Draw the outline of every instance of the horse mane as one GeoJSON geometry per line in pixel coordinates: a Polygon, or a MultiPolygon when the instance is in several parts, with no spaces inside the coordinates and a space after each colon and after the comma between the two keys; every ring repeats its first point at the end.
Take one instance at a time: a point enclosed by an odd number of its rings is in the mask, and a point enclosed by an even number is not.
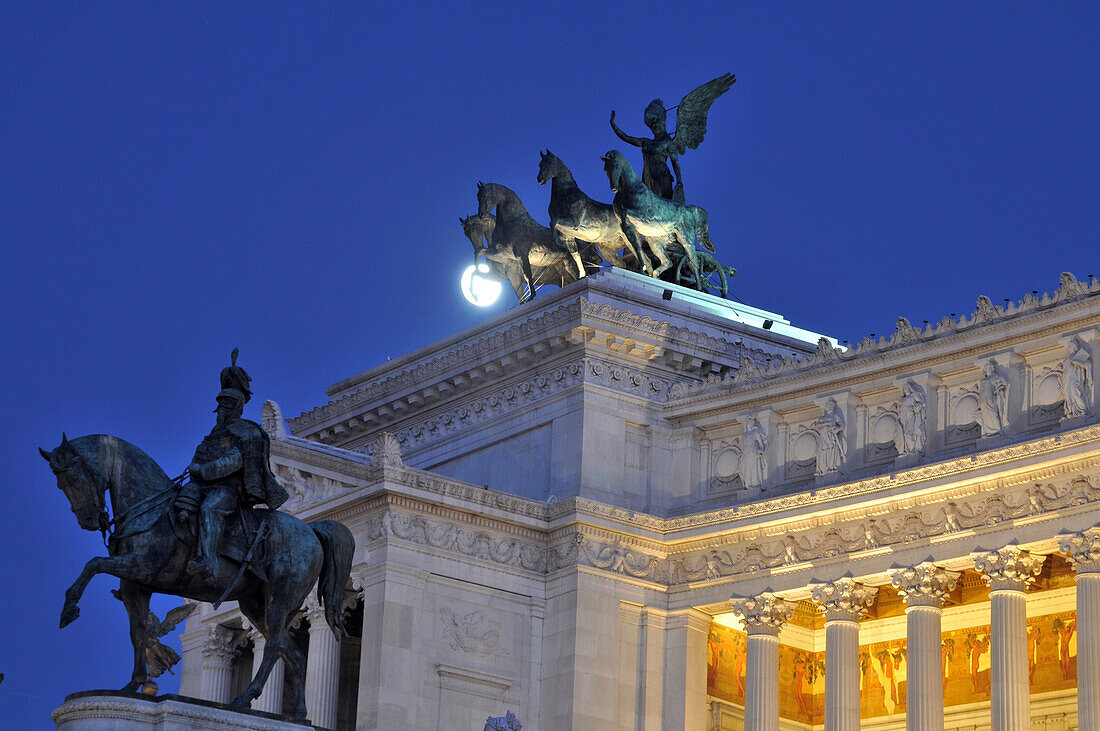
{"type": "Polygon", "coordinates": [[[518,194],[503,184],[495,183],[487,183],[478,191],[479,201],[483,191],[487,191],[491,188],[498,189],[503,192],[504,197],[495,207],[497,211],[498,225],[502,219],[506,220],[508,219],[527,218],[535,221],[526,208],[518,194]],[[500,205],[507,203],[506,211],[501,211],[500,205]]]}
{"type": "Polygon", "coordinates": [[[146,489],[152,491],[163,488],[171,480],[161,467],[140,448],[116,436],[101,434],[92,434],[70,440],[71,444],[92,467],[101,472],[113,486],[119,487],[124,483],[136,486],[150,481],[147,477],[154,477],[164,485],[149,484],[146,489]],[[146,480],[134,480],[131,475],[146,475],[146,480]]]}

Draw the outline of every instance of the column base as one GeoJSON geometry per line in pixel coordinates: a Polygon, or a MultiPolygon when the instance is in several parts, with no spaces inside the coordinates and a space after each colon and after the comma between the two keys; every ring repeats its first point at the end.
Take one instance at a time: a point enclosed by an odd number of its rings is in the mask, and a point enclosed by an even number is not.
{"type": "Polygon", "coordinates": [[[237,708],[218,703],[171,694],[152,697],[141,694],[107,690],[91,690],[71,694],[50,716],[60,731],[146,731],[154,729],[161,731],[205,731],[236,730],[259,731],[302,731],[315,728],[307,722],[294,722],[266,712],[237,708]]]}

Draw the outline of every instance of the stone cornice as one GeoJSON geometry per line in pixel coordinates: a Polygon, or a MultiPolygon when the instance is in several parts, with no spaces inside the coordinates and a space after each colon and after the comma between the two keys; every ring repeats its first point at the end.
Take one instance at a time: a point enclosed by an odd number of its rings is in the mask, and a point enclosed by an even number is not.
{"type": "MultiPolygon", "coordinates": [[[[275,469],[281,478],[291,469],[307,475],[315,463],[334,473],[341,462],[359,475],[316,501],[291,504],[291,509],[306,519],[337,518],[364,530],[368,541],[391,540],[526,574],[544,575],[580,567],[640,586],[664,590],[761,573],[782,573],[849,558],[903,550],[908,546],[957,540],[958,536],[1003,535],[1005,524],[1047,522],[1094,512],[1100,500],[1100,454],[1069,455],[1059,462],[1016,467],[991,477],[979,475],[938,488],[888,495],[836,510],[810,493],[800,506],[808,512],[783,518],[777,510],[771,520],[730,526],[724,510],[671,520],[625,511],[582,498],[572,498],[548,505],[403,467],[395,458],[381,464],[363,464],[358,453],[350,464],[341,459],[337,450],[308,442],[274,441],[275,469]]],[[[1023,449],[1016,457],[1033,456],[1034,450],[1023,449]]],[[[1079,430],[1090,434],[1100,426],[1079,430]]],[[[1063,437],[1061,447],[1073,446],[1063,437]]]]}
{"type": "MultiPolygon", "coordinates": [[[[976,312],[958,319],[944,317],[938,324],[926,326],[923,330],[913,327],[905,317],[899,318],[894,335],[875,340],[865,337],[854,347],[843,349],[832,348],[827,341],[819,342],[817,352],[809,357],[790,357],[774,360],[765,368],[750,364],[724,377],[708,377],[702,383],[675,387],[670,395],[672,411],[676,416],[703,411],[708,403],[719,397],[742,396],[749,402],[753,391],[768,385],[770,399],[774,401],[774,386],[781,384],[787,388],[798,388],[797,384],[813,376],[832,374],[850,378],[853,366],[863,363],[874,363],[874,377],[890,373],[880,362],[888,355],[903,352],[916,359],[930,347],[975,332],[994,333],[1019,320],[1052,313],[1072,317],[1074,311],[1095,306],[1090,298],[1100,293],[1100,280],[1093,279],[1086,285],[1068,273],[1062,273],[1059,288],[1052,294],[1044,294],[1041,298],[1029,294],[1014,304],[994,307],[987,296],[979,296],[976,312]]],[[[941,355],[941,359],[953,359],[965,353],[965,348],[941,355]]],[[[1035,332],[1014,336],[1013,341],[1033,340],[1035,332]]],[[[903,369],[912,370],[912,365],[904,365],[903,369]]]]}

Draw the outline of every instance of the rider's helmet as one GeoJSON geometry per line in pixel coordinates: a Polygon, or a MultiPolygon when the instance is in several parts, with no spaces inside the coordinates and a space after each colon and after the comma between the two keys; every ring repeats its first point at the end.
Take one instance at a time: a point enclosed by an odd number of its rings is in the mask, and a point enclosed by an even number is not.
{"type": "Polygon", "coordinates": [[[225,407],[230,409],[243,408],[244,404],[249,400],[240,390],[233,388],[223,388],[216,398],[219,407],[225,407]]]}
{"type": "Polygon", "coordinates": [[[250,398],[252,393],[249,387],[251,379],[245,370],[236,364],[239,351],[236,347],[232,352],[231,357],[231,366],[222,369],[220,376],[220,382],[222,390],[229,389],[234,389],[242,395],[244,400],[242,404],[247,402],[250,398]]]}

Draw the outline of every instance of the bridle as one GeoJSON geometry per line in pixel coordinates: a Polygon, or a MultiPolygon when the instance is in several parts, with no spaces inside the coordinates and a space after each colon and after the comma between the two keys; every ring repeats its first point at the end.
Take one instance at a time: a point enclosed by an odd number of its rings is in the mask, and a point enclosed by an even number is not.
{"type": "MultiPolygon", "coordinates": [[[[84,481],[90,485],[92,501],[83,501],[77,505],[73,495],[69,493],[69,498],[74,514],[93,506],[98,512],[98,526],[106,546],[108,537],[114,523],[109,514],[106,502],[106,493],[108,485],[105,475],[88,462],[79,451],[69,446],[70,450],[76,455],[76,459],[55,471],[61,470],[69,474],[78,464],[81,470],[84,481]]],[[[67,439],[63,444],[68,444],[67,439]]]]}

